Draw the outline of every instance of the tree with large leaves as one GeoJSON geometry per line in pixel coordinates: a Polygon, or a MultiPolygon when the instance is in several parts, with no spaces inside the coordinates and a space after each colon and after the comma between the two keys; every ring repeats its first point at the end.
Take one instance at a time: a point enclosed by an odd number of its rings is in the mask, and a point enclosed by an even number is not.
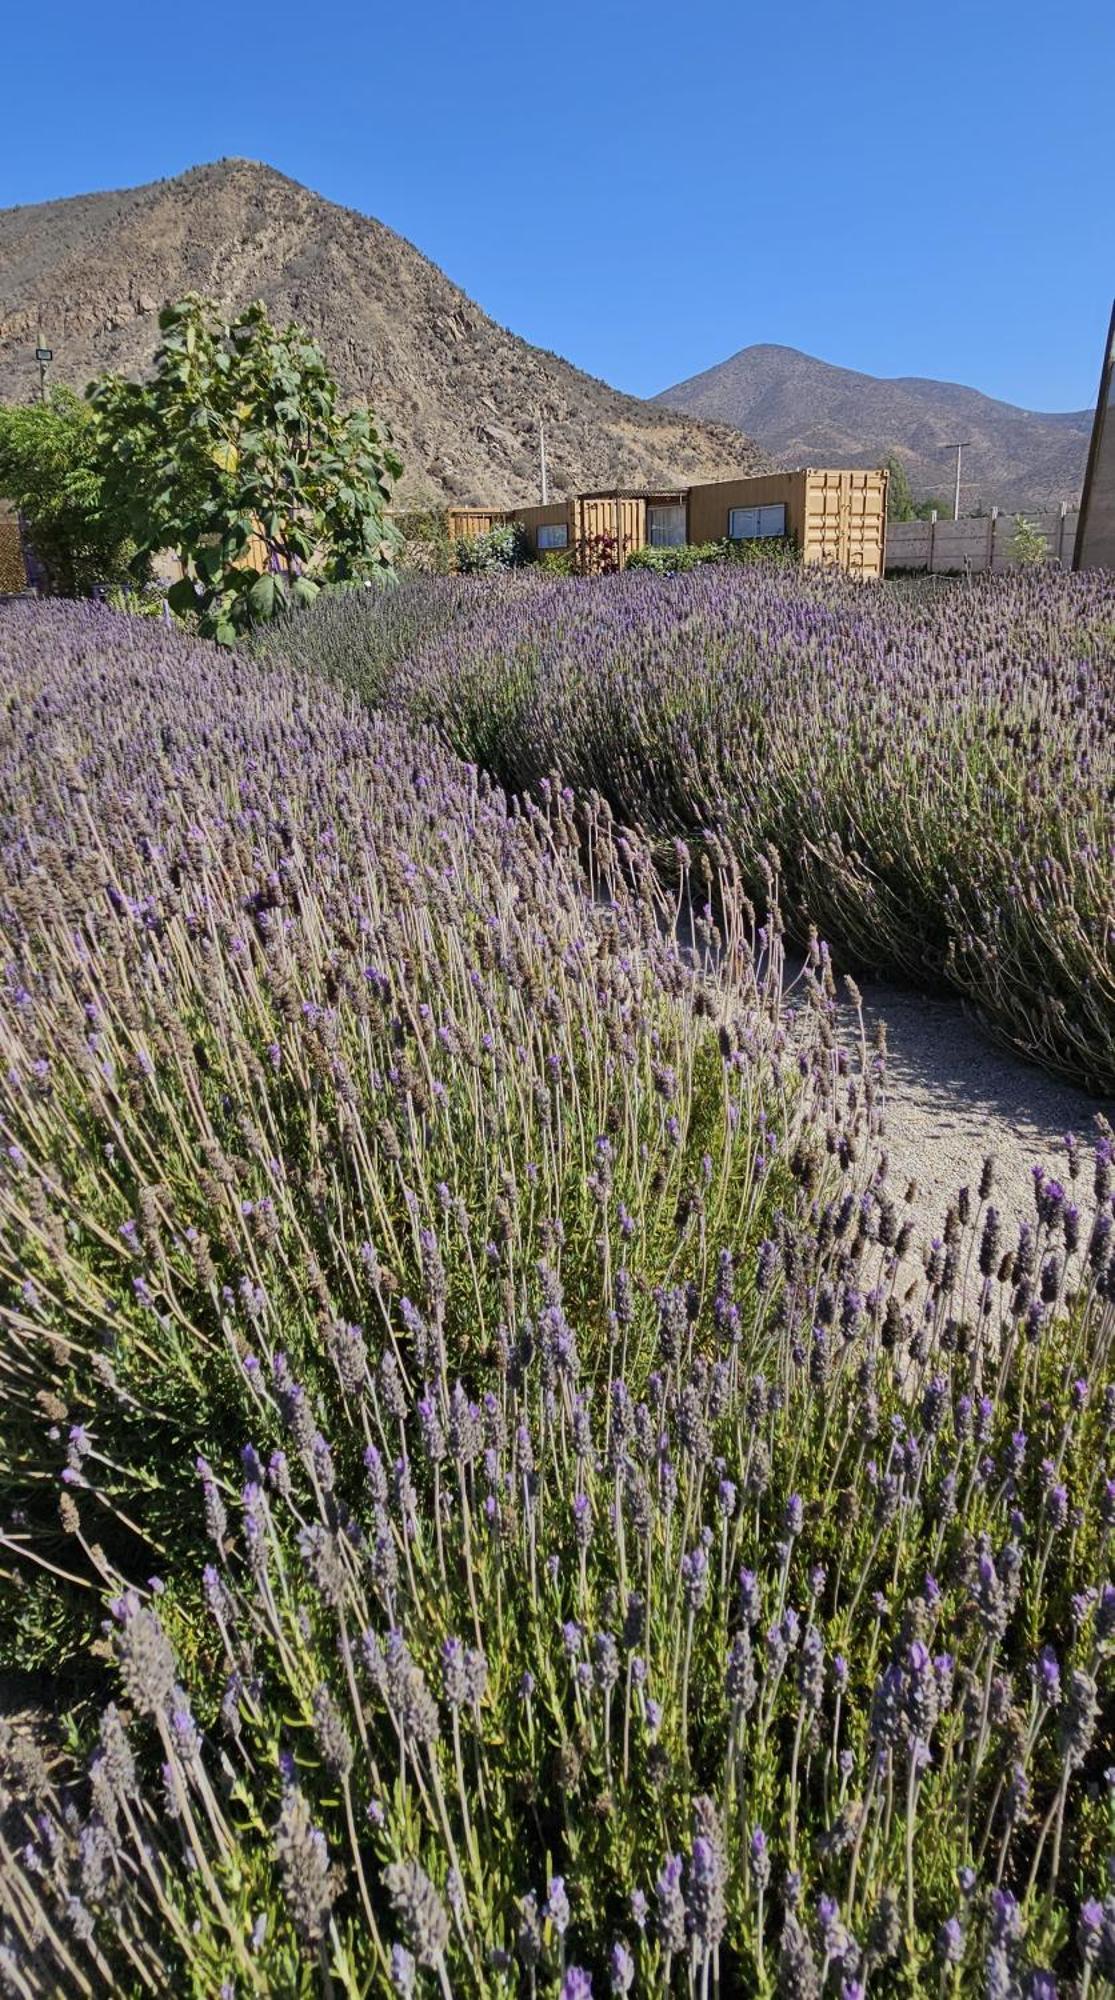
{"type": "Polygon", "coordinates": [[[97,428],[88,405],[66,387],[58,385],[45,402],[0,407],[0,495],[18,509],[49,593],[70,597],[85,595],[95,586],[142,581],[147,563],[139,557],[120,509],[106,492],[97,428]]]}
{"type": "Polygon", "coordinates": [[[140,384],[105,375],[88,392],[101,437],[107,481],[142,549],[173,551],[184,572],[168,593],[172,610],[196,616],[201,630],[224,644],[288,606],[311,602],[324,584],[372,582],[391,573],[397,539],[386,514],[392,484],[403,468],[368,408],[339,412],[337,387],[316,344],[295,322],[277,331],[258,302],[228,319],[214,303],[193,293],[160,314],[161,339],[151,380],[140,384]]]}

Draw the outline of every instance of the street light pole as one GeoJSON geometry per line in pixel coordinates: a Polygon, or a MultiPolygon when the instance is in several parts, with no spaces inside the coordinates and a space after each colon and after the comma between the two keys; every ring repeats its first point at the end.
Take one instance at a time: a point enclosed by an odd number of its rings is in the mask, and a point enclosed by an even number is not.
{"type": "Polygon", "coordinates": [[[548,476],[544,420],[539,410],[538,417],[541,501],[543,505],[548,504],[548,476]]]}
{"type": "Polygon", "coordinates": [[[39,366],[40,382],[40,401],[45,403],[47,399],[46,392],[46,375],[47,367],[53,359],[53,349],[45,347],[38,347],[35,352],[35,357],[39,366]]]}
{"type": "Polygon", "coordinates": [[[953,519],[958,522],[959,516],[961,481],[962,451],[971,443],[970,439],[941,446],[942,450],[956,450],[956,463],[953,519]]]}

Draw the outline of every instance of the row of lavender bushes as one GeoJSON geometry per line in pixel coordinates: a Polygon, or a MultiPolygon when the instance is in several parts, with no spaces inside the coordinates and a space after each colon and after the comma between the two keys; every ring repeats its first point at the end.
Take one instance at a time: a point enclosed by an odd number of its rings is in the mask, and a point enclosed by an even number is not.
{"type": "Polygon", "coordinates": [[[37,1660],[76,1689],[68,1722],[0,1726],[0,1977],[13,1994],[744,1994],[1099,1994],[1115,1977],[1113,1206],[1111,1147],[1069,1146],[1063,1183],[1039,1175],[1032,1220],[1008,1241],[980,1163],[921,1259],[877,1140],[878,1057],[838,1047],[826,956],[815,950],[798,996],[782,996],[777,930],[756,935],[727,851],[682,874],[704,968],[665,938],[651,857],[610,818],[555,791],[519,810],[443,752],[273,663],[259,670],[102,611],[44,607],[0,625],[4,1136],[0,1200],[0,1542],[7,1665],[37,1660]]]}
{"type": "Polygon", "coordinates": [[[787,915],[802,935],[814,924],[847,965],[957,990],[1017,1049],[1104,1094],[1115,1093],[1115,584],[1109,576],[1021,575],[920,594],[850,585],[835,578],[723,570],[674,578],[620,577],[587,587],[574,582],[453,598],[434,579],[404,589],[415,627],[425,606],[439,628],[417,647],[399,633],[399,608],[341,601],[321,606],[288,642],[373,700],[434,726],[449,745],[512,789],[529,789],[551,771],[608,799],[617,815],[659,844],[716,830],[737,856],[756,895],[768,849],[777,851],[787,915]]]}

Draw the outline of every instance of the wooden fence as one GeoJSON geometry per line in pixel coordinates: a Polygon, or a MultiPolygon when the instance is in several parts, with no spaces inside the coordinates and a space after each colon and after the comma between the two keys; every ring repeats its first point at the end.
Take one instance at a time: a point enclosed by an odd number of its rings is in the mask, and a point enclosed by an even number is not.
{"type": "MultiPolygon", "coordinates": [[[[938,519],[887,523],[885,568],[888,574],[909,571],[940,573],[1000,572],[1016,565],[1019,559],[1012,547],[1018,528],[1018,517],[995,509],[986,517],[955,521],[938,519]]],[[[1027,523],[1044,536],[1049,558],[1066,570],[1072,567],[1078,512],[1063,503],[1058,512],[1026,517],[1027,523]]]]}

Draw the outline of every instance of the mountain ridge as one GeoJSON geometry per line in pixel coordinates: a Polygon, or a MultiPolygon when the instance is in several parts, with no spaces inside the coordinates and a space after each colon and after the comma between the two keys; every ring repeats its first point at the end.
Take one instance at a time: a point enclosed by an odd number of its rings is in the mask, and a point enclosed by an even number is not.
{"type": "Polygon", "coordinates": [[[399,499],[514,504],[537,498],[537,412],[546,419],[550,480],[553,493],[619,486],[673,486],[770,468],[767,456],[735,427],[706,423],[626,395],[501,327],[416,247],[378,220],[328,200],[265,163],[232,157],[134,188],[97,191],[0,211],[0,398],[25,401],[38,392],[34,345],[54,347],[51,378],[81,389],[103,367],[139,375],[149,368],[158,338],[157,311],[189,289],[204,292],[235,308],[259,296],[276,319],[296,318],[317,338],[347,400],[367,400],[391,429],[405,466],[399,499]]]}
{"type": "Polygon", "coordinates": [[[1038,510],[1077,498],[1083,480],[1092,412],[1034,412],[994,399],[966,385],[913,376],[886,378],[838,367],[792,347],[757,343],[657,394],[653,406],[675,408],[707,419],[736,423],[783,463],[873,465],[895,451],[905,462],[916,495],[951,494],[954,465],[948,450],[960,438],[971,438],[964,459],[962,509],[977,504],[1038,510]]]}

